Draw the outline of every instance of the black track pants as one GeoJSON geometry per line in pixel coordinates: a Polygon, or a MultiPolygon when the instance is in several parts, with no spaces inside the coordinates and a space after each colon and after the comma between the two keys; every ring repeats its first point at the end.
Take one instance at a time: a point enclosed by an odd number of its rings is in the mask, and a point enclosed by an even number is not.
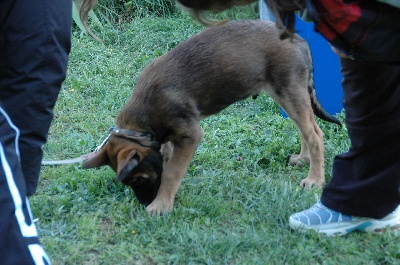
{"type": "Polygon", "coordinates": [[[62,82],[65,78],[70,45],[72,17],[71,12],[72,0],[0,0],[0,7],[0,263],[5,265],[12,264],[48,264],[49,260],[39,242],[35,226],[32,222],[29,206],[28,197],[36,191],[40,169],[42,154],[41,146],[46,142],[48,132],[53,115],[53,110],[62,82]]]}
{"type": "Polygon", "coordinates": [[[49,260],[45,252],[39,242],[37,231],[35,225],[32,221],[32,216],[30,211],[28,198],[26,195],[25,183],[19,159],[20,155],[18,143],[20,132],[16,126],[12,123],[10,118],[0,103],[0,126],[1,130],[0,139],[0,200],[0,263],[5,265],[32,264],[49,264],[49,260]]]}
{"type": "Polygon", "coordinates": [[[71,0],[1,0],[0,5],[0,99],[5,110],[21,133],[19,146],[21,153],[21,160],[22,168],[27,184],[27,195],[32,195],[36,189],[42,156],[41,146],[46,142],[48,130],[53,116],[53,110],[62,82],[65,78],[68,56],[70,48],[71,28],[72,21],[71,0]]]}

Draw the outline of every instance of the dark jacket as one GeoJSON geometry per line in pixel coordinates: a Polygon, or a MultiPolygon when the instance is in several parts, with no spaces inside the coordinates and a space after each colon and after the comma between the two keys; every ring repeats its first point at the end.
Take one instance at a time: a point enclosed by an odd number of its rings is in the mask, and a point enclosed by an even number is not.
{"type": "Polygon", "coordinates": [[[306,6],[307,12],[315,23],[315,30],[321,34],[337,49],[351,58],[358,60],[394,63],[400,63],[400,8],[379,1],[367,0],[350,1],[342,0],[306,0],[306,6]]]}

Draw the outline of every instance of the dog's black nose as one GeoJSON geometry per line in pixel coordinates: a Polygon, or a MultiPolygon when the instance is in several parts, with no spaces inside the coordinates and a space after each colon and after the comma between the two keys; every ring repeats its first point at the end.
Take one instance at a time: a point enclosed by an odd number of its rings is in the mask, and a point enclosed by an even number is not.
{"type": "Polygon", "coordinates": [[[140,204],[147,206],[154,200],[157,195],[160,185],[161,181],[159,181],[151,182],[150,180],[146,179],[143,178],[140,182],[141,183],[135,183],[134,185],[130,185],[136,196],[140,204]]]}

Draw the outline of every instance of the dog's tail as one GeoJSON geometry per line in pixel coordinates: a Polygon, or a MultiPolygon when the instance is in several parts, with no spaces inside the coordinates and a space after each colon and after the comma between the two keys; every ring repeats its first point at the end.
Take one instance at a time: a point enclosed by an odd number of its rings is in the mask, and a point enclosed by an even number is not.
{"type": "Polygon", "coordinates": [[[304,59],[306,60],[309,67],[308,91],[308,92],[310,96],[311,104],[314,114],[318,117],[326,121],[334,123],[340,125],[338,126],[342,126],[341,122],[334,116],[330,114],[323,108],[318,99],[316,95],[316,93],[314,81],[314,71],[312,58],[311,51],[307,43],[303,40],[304,45],[300,46],[302,50],[302,51],[306,58],[304,59]]]}
{"type": "Polygon", "coordinates": [[[315,89],[313,73],[314,72],[313,68],[310,70],[308,84],[308,91],[310,96],[311,104],[313,110],[315,115],[323,120],[337,124],[340,126],[342,126],[341,122],[334,116],[327,112],[322,106],[317,98],[315,89]]]}

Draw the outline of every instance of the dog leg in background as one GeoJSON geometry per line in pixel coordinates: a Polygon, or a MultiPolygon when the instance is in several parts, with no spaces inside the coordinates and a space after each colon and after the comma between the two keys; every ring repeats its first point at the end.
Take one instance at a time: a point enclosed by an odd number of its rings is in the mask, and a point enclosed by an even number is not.
{"type": "Polygon", "coordinates": [[[301,134],[300,133],[301,143],[301,150],[300,154],[294,154],[290,155],[288,163],[290,165],[294,165],[302,167],[303,166],[307,164],[310,164],[310,153],[307,145],[305,140],[301,134]]]}
{"type": "Polygon", "coordinates": [[[186,172],[190,162],[194,155],[197,148],[203,137],[203,133],[197,121],[192,126],[192,132],[188,132],[188,128],[184,130],[191,136],[182,136],[178,143],[172,143],[164,147],[164,151],[168,150],[169,152],[173,146],[172,154],[169,160],[165,165],[161,178],[161,184],[156,197],[152,203],[145,208],[149,215],[159,215],[163,213],[172,211],[175,198],[182,179],[186,172]]]}

